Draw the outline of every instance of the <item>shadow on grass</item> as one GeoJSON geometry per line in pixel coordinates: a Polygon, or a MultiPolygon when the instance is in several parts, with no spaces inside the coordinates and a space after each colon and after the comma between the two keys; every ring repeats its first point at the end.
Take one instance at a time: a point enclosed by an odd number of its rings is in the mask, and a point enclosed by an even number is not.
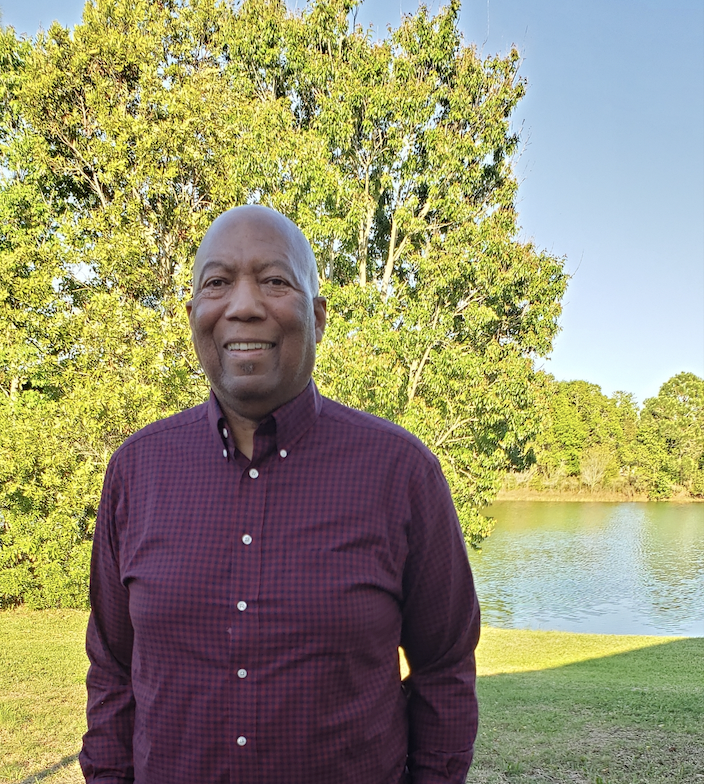
{"type": "Polygon", "coordinates": [[[59,762],[22,780],[19,784],[35,784],[66,767],[70,765],[78,759],[78,752],[72,755],[63,757],[59,762]]]}

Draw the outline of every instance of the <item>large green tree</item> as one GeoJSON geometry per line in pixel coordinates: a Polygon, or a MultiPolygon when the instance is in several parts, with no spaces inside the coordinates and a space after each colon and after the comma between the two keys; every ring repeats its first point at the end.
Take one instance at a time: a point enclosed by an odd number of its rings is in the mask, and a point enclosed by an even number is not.
{"type": "Polygon", "coordinates": [[[691,373],[680,373],[663,384],[657,396],[646,400],[642,411],[638,430],[639,460],[642,480],[651,496],[655,498],[666,498],[681,489],[695,496],[704,496],[704,380],[691,373]]]}
{"type": "Polygon", "coordinates": [[[392,419],[414,431],[439,455],[449,479],[468,540],[476,545],[489,529],[477,510],[493,498],[503,468],[522,464],[526,445],[536,429],[534,358],[550,351],[566,281],[560,261],[519,240],[512,159],[519,141],[510,128],[510,114],[524,93],[516,52],[482,61],[457,33],[458,2],[454,1],[433,18],[423,7],[379,43],[351,23],[354,0],[318,0],[295,14],[278,0],[245,0],[235,7],[215,0],[95,0],[86,4],[82,23],[71,32],[56,25],[33,40],[18,39],[10,28],[0,34],[0,308],[5,329],[0,337],[0,503],[0,602],[28,601],[36,605],[85,602],[86,566],[101,478],[110,453],[128,434],[149,421],[202,400],[206,387],[190,346],[184,309],[193,252],[210,219],[234,203],[259,202],[275,207],[300,224],[314,246],[331,317],[315,375],[323,391],[342,401],[392,419]]]}

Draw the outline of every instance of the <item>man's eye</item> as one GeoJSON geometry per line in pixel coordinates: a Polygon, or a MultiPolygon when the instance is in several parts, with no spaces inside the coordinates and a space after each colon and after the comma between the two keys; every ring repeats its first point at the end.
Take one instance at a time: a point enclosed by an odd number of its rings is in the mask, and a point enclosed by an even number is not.
{"type": "Polygon", "coordinates": [[[204,288],[217,288],[222,286],[225,282],[221,279],[210,279],[204,284],[204,288]]]}

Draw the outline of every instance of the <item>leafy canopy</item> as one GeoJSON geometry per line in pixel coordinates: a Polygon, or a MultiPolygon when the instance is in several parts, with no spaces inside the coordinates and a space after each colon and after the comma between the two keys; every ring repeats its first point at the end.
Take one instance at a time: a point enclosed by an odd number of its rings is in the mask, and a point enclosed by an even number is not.
{"type": "Polygon", "coordinates": [[[188,295],[191,259],[210,220],[231,205],[257,201],[281,210],[300,225],[313,244],[331,317],[315,375],[323,393],[408,426],[438,454],[451,486],[468,541],[478,545],[491,526],[477,511],[492,499],[506,466],[522,466],[526,445],[536,430],[534,358],[550,351],[566,281],[561,262],[517,238],[516,181],[510,164],[519,140],[510,127],[510,114],[524,93],[516,52],[482,61],[460,38],[457,0],[433,16],[423,7],[379,43],[352,22],[355,0],[316,0],[294,14],[280,0],[245,0],[236,6],[214,0],[88,0],[81,25],[70,31],[56,25],[32,40],[19,39],[9,27],[0,33],[0,312],[6,328],[0,336],[0,500],[0,603],[81,605],[86,601],[87,561],[101,479],[111,452],[137,427],[203,400],[207,387],[191,349],[183,304],[188,295]]]}

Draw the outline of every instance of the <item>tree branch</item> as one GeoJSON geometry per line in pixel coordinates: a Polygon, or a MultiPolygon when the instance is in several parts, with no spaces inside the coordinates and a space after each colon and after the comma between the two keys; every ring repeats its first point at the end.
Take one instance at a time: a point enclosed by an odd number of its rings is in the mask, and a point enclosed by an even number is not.
{"type": "MultiPolygon", "coordinates": [[[[411,377],[411,382],[408,395],[407,406],[412,402],[417,390],[423,370],[430,356],[432,351],[440,342],[434,339],[427,347],[419,363],[416,359],[412,364],[410,370],[411,377]]],[[[433,331],[437,326],[440,313],[440,304],[437,303],[431,327],[433,331]]]]}

